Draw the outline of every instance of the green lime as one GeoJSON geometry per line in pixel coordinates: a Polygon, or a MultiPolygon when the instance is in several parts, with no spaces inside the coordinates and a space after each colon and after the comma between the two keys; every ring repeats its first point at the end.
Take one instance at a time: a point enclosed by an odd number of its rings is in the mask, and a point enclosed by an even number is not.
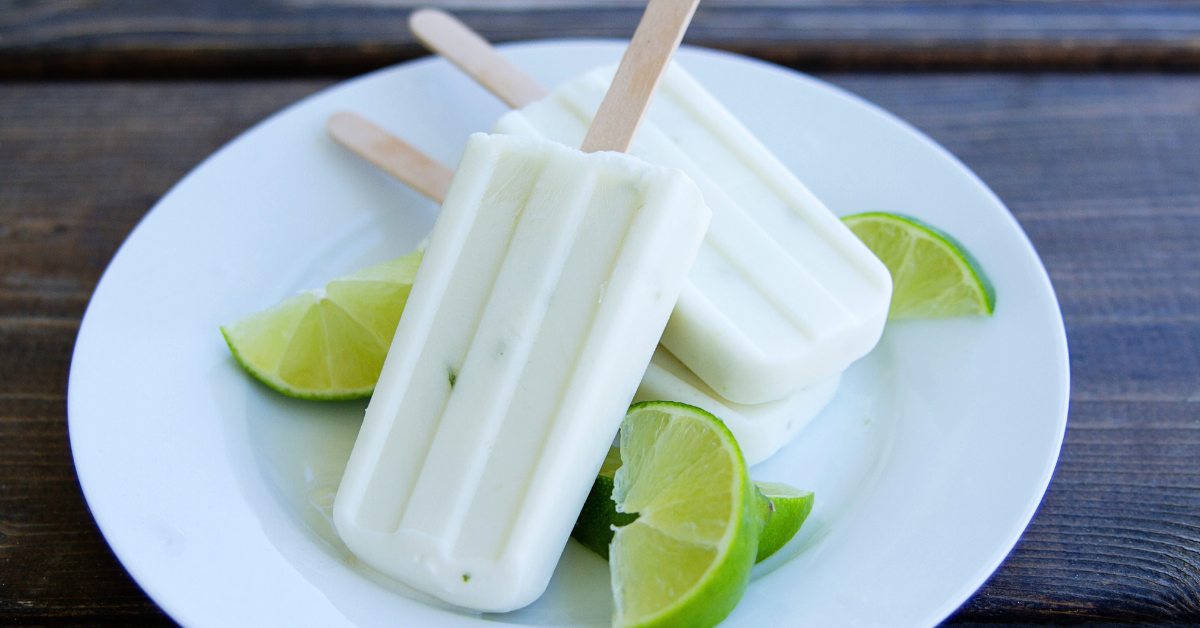
{"type": "MultiPolygon", "coordinates": [[[[586,548],[607,559],[615,528],[624,526],[636,519],[638,515],[618,512],[612,498],[613,478],[617,469],[621,466],[619,447],[611,447],[583,507],[571,535],[586,548]]],[[[770,500],[772,514],[759,537],[756,562],[761,562],[781,548],[795,535],[811,511],[814,497],[812,492],[799,490],[786,484],[754,481],[755,486],[770,500]]]]}
{"type": "Polygon", "coordinates": [[[874,212],[844,217],[843,221],[887,266],[893,278],[893,292],[888,319],[944,318],[967,314],[993,314],[995,302],[995,290],[978,261],[952,236],[915,218],[897,214],[874,212]]]}
{"type": "Polygon", "coordinates": [[[615,472],[613,496],[618,513],[636,514],[638,518],[616,530],[610,548],[610,568],[614,600],[615,628],[675,626],[708,627],[716,625],[732,610],[744,593],[757,553],[757,539],[769,516],[769,503],[752,483],[734,437],[719,419],[698,408],[674,402],[654,401],[632,405],[621,427],[621,467],[615,472]]]}
{"type": "Polygon", "coordinates": [[[572,536],[585,547],[608,560],[609,548],[614,533],[613,528],[626,525],[636,519],[637,515],[633,513],[619,513],[616,509],[616,504],[612,499],[615,471],[621,466],[620,449],[612,446],[598,474],[572,531],[572,536]]]}
{"type": "Polygon", "coordinates": [[[309,399],[335,400],[366,397],[372,394],[423,253],[414,253],[331,281],[321,290],[311,290],[287,299],[268,309],[248,316],[220,329],[230,349],[241,365],[262,382],[288,396],[309,399]]]}
{"type": "Polygon", "coordinates": [[[772,504],[772,514],[759,537],[756,562],[761,562],[776,552],[792,539],[812,510],[815,495],[810,491],[803,491],[782,483],[755,481],[756,486],[772,504]]]}

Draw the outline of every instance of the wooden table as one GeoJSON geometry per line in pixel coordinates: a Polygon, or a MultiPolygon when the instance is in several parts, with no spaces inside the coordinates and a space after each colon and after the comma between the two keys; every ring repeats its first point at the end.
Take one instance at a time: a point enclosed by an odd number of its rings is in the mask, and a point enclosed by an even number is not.
{"type": "MultiPolygon", "coordinates": [[[[1012,553],[987,584],[947,621],[952,625],[1040,625],[1065,623],[1187,625],[1200,623],[1200,74],[1200,6],[1182,2],[778,2],[705,2],[689,37],[691,43],[735,50],[811,71],[892,111],[941,142],[983,178],[1010,207],[1034,243],[1051,275],[1066,321],[1073,370],[1070,420],[1058,469],[1038,513],[1012,553]]],[[[116,562],[88,513],[74,472],[66,435],[65,394],[72,347],[88,298],[117,247],[159,196],[210,152],[270,113],[341,78],[420,54],[403,26],[409,8],[398,5],[163,0],[163,2],[0,2],[0,626],[173,626],[116,562]]],[[[554,0],[522,0],[501,5],[478,3],[461,14],[495,40],[628,35],[641,9],[622,1],[576,7],[554,0]]]]}

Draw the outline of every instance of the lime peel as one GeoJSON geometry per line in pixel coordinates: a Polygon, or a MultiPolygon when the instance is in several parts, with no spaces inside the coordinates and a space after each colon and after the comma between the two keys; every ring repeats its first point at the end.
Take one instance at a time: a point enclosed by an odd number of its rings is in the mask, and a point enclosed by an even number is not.
{"type": "Polygon", "coordinates": [[[756,563],[761,562],[775,553],[794,537],[811,512],[814,502],[814,494],[810,491],[803,491],[782,483],[755,481],[756,486],[771,503],[772,514],[759,537],[756,563]]]}

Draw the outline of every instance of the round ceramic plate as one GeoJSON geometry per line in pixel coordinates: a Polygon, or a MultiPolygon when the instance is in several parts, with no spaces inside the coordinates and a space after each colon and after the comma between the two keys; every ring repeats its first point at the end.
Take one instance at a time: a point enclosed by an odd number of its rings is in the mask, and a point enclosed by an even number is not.
{"type": "MultiPolygon", "coordinates": [[[[546,594],[530,607],[505,615],[473,614],[448,607],[371,571],[349,554],[330,528],[328,512],[366,403],[315,403],[286,399],[250,379],[231,358],[217,327],[345,273],[407,253],[431,229],[437,207],[337,146],[325,133],[325,119],[339,109],[358,111],[447,164],[455,164],[469,133],[488,129],[504,106],[444,61],[427,59],[379,71],[309,97],[249,130],[197,167],[155,206],[117,253],[95,292],[78,336],[70,377],[69,428],[76,468],[91,511],[119,559],[148,594],[183,626],[463,626],[494,622],[552,625],[607,625],[611,611],[607,564],[571,541],[546,594]]],[[[1064,433],[1069,385],[1065,333],[1055,297],[1039,258],[1012,216],[982,182],[946,151],[892,115],[825,83],[763,63],[705,50],[683,49],[677,59],[840,215],[877,210],[909,213],[952,233],[976,255],[993,279],[999,298],[994,316],[890,324],[879,347],[848,370],[834,402],[791,444],[751,471],[757,479],[781,481],[817,492],[816,509],[795,540],[755,570],[753,583],[725,626],[933,626],[959,606],[995,569],[1026,527],[1050,479],[1064,433]]],[[[624,46],[611,42],[542,42],[504,47],[505,54],[548,86],[594,66],[619,60],[624,46]]]]}

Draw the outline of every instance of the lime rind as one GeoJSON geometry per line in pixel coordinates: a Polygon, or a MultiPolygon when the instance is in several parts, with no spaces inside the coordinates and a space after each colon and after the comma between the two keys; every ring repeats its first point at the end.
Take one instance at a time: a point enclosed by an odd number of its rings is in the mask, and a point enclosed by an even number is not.
{"type": "MultiPolygon", "coordinates": [[[[888,317],[894,319],[940,317],[974,313],[992,315],[995,307],[996,293],[994,286],[978,260],[959,240],[942,230],[919,219],[908,215],[885,212],[867,212],[844,217],[843,221],[859,236],[864,237],[855,227],[870,222],[902,225],[907,236],[924,238],[946,253],[947,257],[957,264],[961,277],[965,278],[973,294],[969,299],[955,299],[956,309],[939,312],[936,305],[896,308],[904,292],[905,270],[896,268],[896,260],[886,259],[887,255],[879,255],[892,273],[895,283],[893,297],[893,310],[888,317]]],[[[872,243],[863,237],[869,248],[872,243]]],[[[878,256],[881,251],[871,248],[878,256]]]]}
{"type": "Polygon", "coordinates": [[[772,504],[773,513],[759,537],[756,563],[761,562],[778,551],[792,539],[810,514],[814,504],[814,494],[810,491],[803,491],[786,484],[755,481],[756,486],[772,504]]]}
{"type": "MultiPolygon", "coordinates": [[[[655,483],[654,477],[640,475],[653,467],[678,468],[673,458],[630,460],[642,452],[644,435],[650,444],[679,426],[671,424],[676,421],[694,421],[714,438],[728,468],[728,505],[721,537],[702,544],[695,535],[679,532],[686,528],[668,525],[652,510],[639,512],[639,519],[617,530],[612,543],[610,566],[614,598],[614,624],[617,628],[663,626],[714,626],[732,611],[747,587],[757,548],[757,539],[769,514],[767,502],[751,482],[736,440],[720,420],[703,410],[675,402],[651,401],[632,405],[622,428],[622,466],[615,473],[613,498],[623,511],[627,497],[643,501],[645,507],[671,502],[654,502],[653,495],[636,493],[638,482],[655,483]],[[702,567],[698,572],[687,567],[702,567]],[[648,427],[646,420],[657,422],[648,427]]],[[[656,447],[649,447],[652,456],[663,455],[656,447]]]]}

